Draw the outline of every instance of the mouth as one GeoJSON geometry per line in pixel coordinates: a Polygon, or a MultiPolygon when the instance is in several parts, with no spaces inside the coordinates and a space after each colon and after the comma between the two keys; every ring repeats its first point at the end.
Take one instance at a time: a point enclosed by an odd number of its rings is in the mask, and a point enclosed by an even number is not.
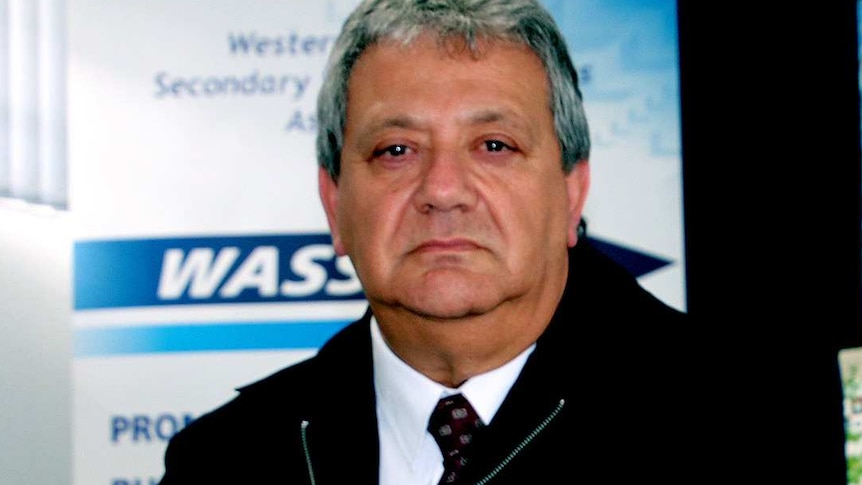
{"type": "Polygon", "coordinates": [[[417,253],[440,253],[463,252],[481,249],[481,246],[472,240],[460,238],[452,239],[436,239],[425,241],[420,244],[410,252],[417,253]]]}

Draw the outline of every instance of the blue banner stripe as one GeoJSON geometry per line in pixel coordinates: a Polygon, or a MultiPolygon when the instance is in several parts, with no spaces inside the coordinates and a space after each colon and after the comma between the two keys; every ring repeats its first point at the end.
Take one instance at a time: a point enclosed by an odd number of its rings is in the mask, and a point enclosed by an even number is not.
{"type": "Polygon", "coordinates": [[[257,350],[276,350],[318,348],[335,333],[348,324],[350,320],[335,320],[330,321],[243,323],[151,326],[76,329],[74,339],[74,356],[87,357],[155,353],[257,350]]]}
{"type": "Polygon", "coordinates": [[[360,283],[346,257],[338,257],[332,247],[329,234],[267,235],[181,238],[77,241],[74,246],[73,297],[75,310],[181,305],[203,305],[233,303],[256,303],[360,300],[364,298],[360,283]]]}

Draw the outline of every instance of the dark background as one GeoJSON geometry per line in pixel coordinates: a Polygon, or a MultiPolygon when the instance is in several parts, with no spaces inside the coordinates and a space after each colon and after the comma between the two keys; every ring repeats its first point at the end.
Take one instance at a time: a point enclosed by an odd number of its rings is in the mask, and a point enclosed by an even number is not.
{"type": "Polygon", "coordinates": [[[678,0],[688,312],[696,319],[695,346],[702,350],[690,367],[704,386],[691,403],[704,409],[692,427],[693,442],[703,446],[703,477],[693,477],[692,484],[715,479],[731,483],[783,483],[846,484],[841,392],[837,350],[862,344],[862,318],[860,312],[860,135],[856,0],[803,0],[799,2],[713,2],[678,0]]]}

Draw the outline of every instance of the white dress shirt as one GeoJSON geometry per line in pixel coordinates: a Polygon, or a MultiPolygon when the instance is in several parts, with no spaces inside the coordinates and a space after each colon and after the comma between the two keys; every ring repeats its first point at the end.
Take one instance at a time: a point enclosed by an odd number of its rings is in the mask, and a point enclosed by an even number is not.
{"type": "Polygon", "coordinates": [[[522,369],[535,344],[501,367],[471,378],[456,389],[449,388],[431,380],[408,365],[393,352],[383,338],[376,319],[372,317],[371,324],[372,350],[380,448],[380,485],[436,485],[443,474],[442,454],[433,438],[426,428],[431,413],[440,398],[462,392],[474,408],[484,423],[490,423],[522,369]]]}

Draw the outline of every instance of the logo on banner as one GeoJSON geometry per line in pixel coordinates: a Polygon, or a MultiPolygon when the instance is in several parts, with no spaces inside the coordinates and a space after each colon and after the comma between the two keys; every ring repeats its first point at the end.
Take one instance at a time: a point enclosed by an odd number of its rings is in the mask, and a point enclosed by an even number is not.
{"type": "Polygon", "coordinates": [[[327,234],[306,235],[245,236],[169,239],[94,241],[77,242],[75,246],[75,308],[79,310],[89,309],[160,305],[256,302],[356,300],[365,298],[360,283],[349,258],[336,256],[327,234]]]}
{"type": "Polygon", "coordinates": [[[210,247],[196,247],[187,251],[181,248],[172,248],[165,251],[162,265],[157,293],[160,300],[177,300],[187,296],[193,299],[210,299],[217,296],[222,299],[235,299],[247,290],[255,291],[262,299],[280,296],[291,298],[302,298],[322,291],[329,296],[347,296],[355,294],[361,290],[358,279],[348,259],[344,258],[334,260],[336,270],[348,279],[330,278],[329,271],[323,263],[334,259],[335,253],[330,244],[311,244],[298,249],[289,256],[291,272],[299,279],[280,280],[279,271],[281,253],[278,246],[257,246],[244,256],[238,247],[223,247],[217,250],[210,247]]]}

